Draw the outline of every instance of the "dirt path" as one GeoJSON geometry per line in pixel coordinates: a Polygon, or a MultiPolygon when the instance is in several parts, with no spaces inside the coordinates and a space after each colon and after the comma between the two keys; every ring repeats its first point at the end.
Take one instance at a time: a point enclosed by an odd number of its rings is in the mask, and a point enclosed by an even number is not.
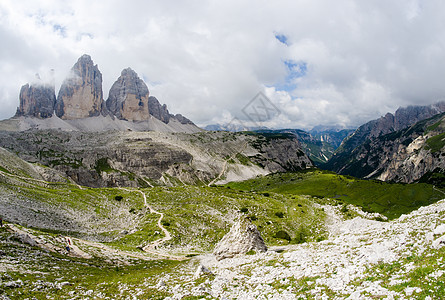
{"type": "Polygon", "coordinates": [[[242,149],[238,152],[235,153],[227,159],[225,161],[223,165],[223,167],[221,171],[218,176],[209,183],[208,186],[210,186],[216,182],[216,181],[220,179],[222,175],[226,172],[227,166],[230,160],[234,158],[238,153],[242,153],[245,149],[247,146],[247,141],[242,147],[242,149]]]}
{"type": "Polygon", "coordinates": [[[433,189],[445,195],[445,192],[441,191],[443,190],[438,189],[434,186],[433,185],[433,189]]]}
{"type": "MultiPolygon", "coordinates": [[[[144,202],[144,206],[148,208],[150,213],[158,214],[160,217],[158,220],[157,225],[164,234],[164,237],[149,244],[143,247],[142,250],[151,254],[169,259],[178,260],[182,260],[186,258],[157,252],[152,250],[159,248],[158,247],[163,243],[171,239],[171,235],[166,228],[162,225],[162,221],[164,214],[155,210],[147,203],[147,199],[145,193],[139,190],[132,190],[124,188],[119,188],[128,192],[138,192],[143,196],[144,202]]],[[[109,253],[146,260],[153,260],[153,259],[142,254],[132,253],[112,248],[101,243],[89,241],[77,238],[69,237],[72,241],[77,241],[78,243],[101,249],[109,253]]],[[[65,252],[64,248],[56,246],[46,242],[41,242],[40,239],[31,234],[30,232],[20,229],[12,224],[8,224],[10,231],[22,235],[28,236],[30,240],[33,240],[36,245],[37,246],[52,252],[65,252]]],[[[33,181],[42,184],[46,187],[49,187],[49,183],[43,180],[25,177],[5,172],[0,169],[0,174],[6,177],[11,177],[27,181],[33,181]]],[[[86,258],[91,258],[91,255],[80,250],[74,243],[71,248],[72,250],[66,255],[86,258]]],[[[74,183],[75,186],[81,190],[85,190],[85,188],[78,184],[74,183]]],[[[150,183],[143,179],[148,185],[152,186],[150,183]]]]}
{"type": "Polygon", "coordinates": [[[165,236],[155,241],[150,243],[142,248],[143,251],[159,256],[164,257],[169,259],[180,260],[186,259],[184,257],[176,256],[164,253],[159,252],[154,250],[158,249],[161,244],[172,239],[170,233],[162,224],[162,219],[164,218],[164,214],[155,210],[152,206],[147,203],[147,199],[146,195],[143,191],[137,190],[132,190],[124,188],[119,188],[128,192],[139,192],[143,196],[144,202],[144,206],[148,208],[150,213],[156,214],[160,216],[157,222],[157,226],[161,229],[165,236]]]}

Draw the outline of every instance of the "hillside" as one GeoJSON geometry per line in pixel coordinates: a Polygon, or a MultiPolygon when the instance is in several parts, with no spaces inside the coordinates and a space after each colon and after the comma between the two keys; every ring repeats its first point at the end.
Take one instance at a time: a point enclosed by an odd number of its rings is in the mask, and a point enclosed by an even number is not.
{"type": "Polygon", "coordinates": [[[294,136],[253,135],[242,133],[214,132],[204,132],[192,134],[178,133],[113,131],[103,132],[71,132],[55,130],[30,130],[32,131],[14,132],[8,131],[0,132],[0,146],[18,155],[26,161],[39,163],[52,168],[79,184],[94,187],[116,187],[120,186],[145,187],[157,185],[205,184],[245,179],[272,172],[294,171],[311,167],[312,163],[302,151],[299,143],[294,136]]]}
{"type": "Polygon", "coordinates": [[[342,174],[348,174],[356,176],[363,177],[373,172],[364,165],[360,166],[365,169],[362,174],[354,173],[345,170],[345,166],[355,160],[353,152],[359,147],[363,147],[365,143],[367,143],[381,136],[387,135],[407,128],[421,121],[432,117],[445,111],[445,102],[441,102],[427,106],[411,106],[403,108],[399,108],[394,114],[389,113],[379,119],[373,120],[361,126],[352,134],[344,140],[339,148],[335,151],[334,155],[322,168],[342,174]]]}
{"type": "Polygon", "coordinates": [[[422,177],[430,177],[435,173],[443,173],[445,169],[444,150],[444,145],[443,137],[445,130],[445,117],[443,113],[419,122],[407,128],[384,135],[379,136],[368,140],[348,153],[342,152],[336,153],[326,167],[337,168],[339,173],[365,178],[375,178],[386,181],[406,182],[413,182],[422,179],[422,177]]]}
{"type": "Polygon", "coordinates": [[[66,299],[92,297],[121,299],[178,297],[243,298],[275,295],[279,299],[294,299],[298,296],[345,297],[352,295],[384,295],[405,296],[443,293],[443,274],[435,273],[440,266],[445,253],[435,248],[443,226],[438,221],[445,211],[443,200],[414,212],[415,207],[435,202],[444,195],[427,184],[400,185],[363,181],[313,170],[302,173],[276,174],[222,187],[190,186],[136,189],[128,188],[89,188],[69,183],[49,183],[41,180],[39,174],[33,171],[34,166],[22,161],[13,154],[4,153],[1,157],[0,184],[0,206],[6,226],[0,230],[2,280],[0,291],[14,300],[29,297],[56,299],[66,299]],[[247,217],[257,226],[270,250],[261,254],[252,253],[218,261],[209,252],[239,217],[247,217]],[[362,194],[366,190],[375,190],[378,185],[394,198],[377,197],[377,206],[365,204],[372,199],[370,194],[362,194]],[[400,201],[411,195],[416,195],[404,208],[399,208],[400,201]],[[200,264],[210,269],[211,274],[194,272],[200,264]],[[379,209],[394,221],[387,222],[373,221],[385,219],[384,215],[373,213],[379,209]],[[418,271],[429,276],[428,282],[417,275],[418,271]],[[67,237],[72,245],[68,253],[65,248],[67,237]],[[363,212],[360,207],[349,203],[362,204],[368,212],[363,212]],[[8,166],[4,160],[16,161],[8,166]],[[386,205],[382,211],[380,204],[386,205]]]}
{"type": "Polygon", "coordinates": [[[257,130],[256,132],[276,134],[291,134],[295,136],[301,144],[303,150],[313,162],[317,166],[324,165],[332,156],[341,143],[353,130],[346,129],[337,131],[335,130],[324,130],[314,131],[311,133],[297,129],[290,129],[268,130],[264,129],[262,130],[257,130]]]}

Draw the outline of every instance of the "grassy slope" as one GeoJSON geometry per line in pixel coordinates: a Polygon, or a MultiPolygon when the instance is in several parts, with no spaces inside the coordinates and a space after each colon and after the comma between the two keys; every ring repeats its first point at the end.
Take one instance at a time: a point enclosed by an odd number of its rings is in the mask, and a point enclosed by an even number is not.
{"type": "Polygon", "coordinates": [[[343,202],[360,206],[366,211],[380,213],[392,219],[425,205],[433,203],[443,198],[443,194],[435,189],[430,185],[421,183],[415,184],[392,184],[379,181],[361,180],[346,176],[342,176],[330,172],[315,170],[305,172],[297,173],[275,174],[246,181],[237,183],[231,183],[226,186],[236,189],[247,191],[264,192],[268,191],[285,195],[308,195],[321,198],[333,198],[343,202]]]}
{"type": "MultiPolygon", "coordinates": [[[[175,248],[188,248],[184,251],[211,251],[215,245],[230,228],[234,219],[239,216],[249,216],[260,230],[268,244],[277,245],[289,242],[274,236],[282,229],[287,232],[291,239],[299,239],[302,229],[308,240],[316,240],[323,236],[325,232],[323,225],[324,212],[313,205],[313,201],[307,197],[299,197],[277,194],[266,195],[255,193],[246,193],[221,187],[211,187],[184,186],[171,188],[157,187],[141,190],[147,195],[147,202],[160,212],[164,213],[163,225],[172,233],[173,239],[168,243],[175,248]]],[[[92,231],[104,237],[119,238],[110,244],[125,250],[137,250],[137,246],[161,238],[162,234],[156,224],[159,217],[155,214],[150,214],[144,206],[142,194],[140,192],[115,188],[87,188],[79,189],[76,185],[56,183],[44,186],[39,182],[26,179],[26,183],[14,178],[14,185],[0,181],[0,191],[14,194],[18,198],[24,198],[47,205],[59,211],[70,212],[73,219],[83,223],[86,232],[92,231]],[[123,230],[129,231],[136,227],[136,232],[122,236],[118,233],[123,230]],[[121,201],[115,200],[116,196],[124,196],[121,201]]],[[[82,237],[85,232],[68,232],[67,234],[82,237]]],[[[56,225],[52,230],[58,230],[56,225]]],[[[3,219],[8,220],[6,215],[3,219]]]]}
{"type": "Polygon", "coordinates": [[[148,287],[156,285],[155,276],[173,272],[180,262],[160,260],[146,262],[142,261],[130,266],[118,266],[107,263],[102,259],[96,258],[90,260],[70,258],[60,254],[46,252],[38,248],[14,242],[14,238],[4,228],[0,228],[0,247],[3,253],[15,260],[14,264],[26,272],[13,269],[0,274],[0,281],[7,282],[21,280],[22,284],[18,287],[9,287],[0,285],[0,295],[5,295],[15,299],[71,299],[85,299],[88,290],[92,290],[96,293],[100,292],[103,300],[107,297],[124,299],[131,296],[128,290],[134,290],[142,288],[138,299],[162,299],[168,295],[148,287]],[[62,287],[56,285],[62,282],[68,282],[71,284],[62,287]],[[128,289],[121,292],[123,284],[128,289]]]}

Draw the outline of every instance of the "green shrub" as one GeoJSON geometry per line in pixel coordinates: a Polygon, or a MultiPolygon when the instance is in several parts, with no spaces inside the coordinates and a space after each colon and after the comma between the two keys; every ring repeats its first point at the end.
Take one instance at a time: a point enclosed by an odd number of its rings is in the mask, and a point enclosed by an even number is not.
{"type": "Polygon", "coordinates": [[[101,158],[96,162],[95,169],[98,174],[99,174],[102,172],[110,172],[114,171],[111,167],[108,162],[108,158],[101,158]]]}
{"type": "Polygon", "coordinates": [[[248,208],[244,207],[239,210],[243,213],[247,213],[248,212],[248,208]]]}
{"type": "Polygon", "coordinates": [[[280,218],[283,218],[284,217],[284,213],[282,212],[276,212],[275,215],[280,218]]]}
{"type": "Polygon", "coordinates": [[[308,233],[308,231],[304,226],[300,226],[296,232],[295,233],[295,237],[292,241],[293,244],[298,244],[303,243],[307,241],[308,233]]]}
{"type": "Polygon", "coordinates": [[[291,240],[291,238],[287,232],[283,230],[281,230],[277,232],[276,233],[274,237],[280,239],[286,240],[290,242],[291,240]]]}
{"type": "Polygon", "coordinates": [[[123,198],[123,196],[118,195],[114,197],[116,199],[114,200],[121,201],[123,198]]]}

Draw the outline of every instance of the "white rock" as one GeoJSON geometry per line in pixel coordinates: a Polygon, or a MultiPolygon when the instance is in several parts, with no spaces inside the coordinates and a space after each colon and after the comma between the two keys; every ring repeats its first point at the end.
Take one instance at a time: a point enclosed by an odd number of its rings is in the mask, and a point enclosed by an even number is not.
{"type": "Polygon", "coordinates": [[[440,237],[434,241],[432,245],[434,247],[432,248],[438,249],[443,248],[441,247],[445,246],[445,235],[444,235],[440,237]]]}
{"type": "Polygon", "coordinates": [[[445,224],[442,224],[440,225],[435,229],[433,233],[435,234],[433,235],[443,235],[445,232],[445,224]]]}
{"type": "Polygon", "coordinates": [[[203,275],[213,275],[213,274],[208,268],[201,264],[201,266],[200,264],[195,272],[194,277],[196,279],[202,276],[203,275]]]}

